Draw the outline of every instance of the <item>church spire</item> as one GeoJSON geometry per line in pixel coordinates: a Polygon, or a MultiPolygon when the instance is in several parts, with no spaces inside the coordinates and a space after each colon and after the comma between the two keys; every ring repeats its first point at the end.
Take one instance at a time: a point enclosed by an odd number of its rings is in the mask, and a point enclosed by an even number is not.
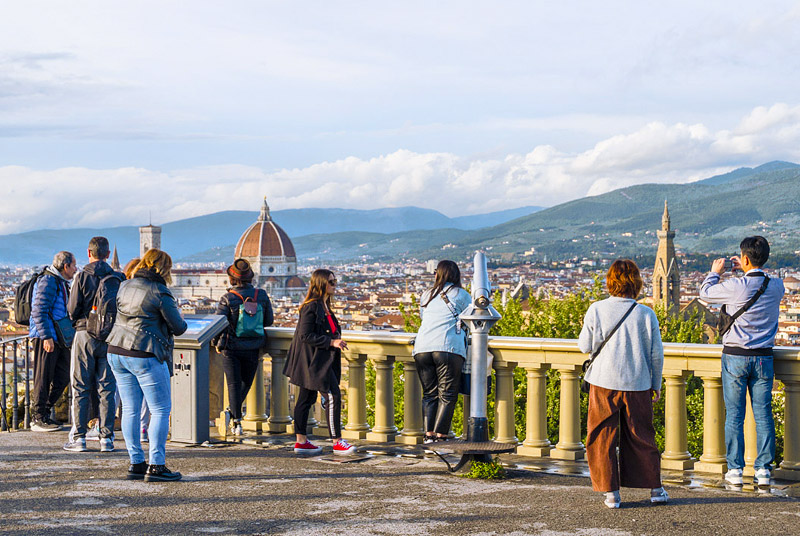
{"type": "Polygon", "coordinates": [[[662,231],[669,231],[671,223],[670,217],[668,209],[667,201],[665,198],[664,211],[662,218],[662,231]]]}
{"type": "Polygon", "coordinates": [[[111,265],[111,268],[116,271],[120,271],[120,264],[116,244],[114,247],[111,265]]]}
{"type": "Polygon", "coordinates": [[[259,221],[271,221],[271,217],[269,205],[268,205],[266,196],[264,196],[264,202],[260,214],[259,221]]]}

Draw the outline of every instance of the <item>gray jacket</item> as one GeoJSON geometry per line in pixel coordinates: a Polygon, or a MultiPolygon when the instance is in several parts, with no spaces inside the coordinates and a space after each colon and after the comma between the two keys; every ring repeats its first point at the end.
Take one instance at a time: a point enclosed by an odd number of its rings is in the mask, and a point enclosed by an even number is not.
{"type": "Polygon", "coordinates": [[[153,353],[160,362],[171,360],[173,348],[173,336],[183,334],[188,327],[181,314],[174,297],[160,276],[147,270],[139,270],[132,279],[121,283],[117,297],[117,313],[114,325],[106,341],[109,345],[132,350],[136,350],[153,353]]]}

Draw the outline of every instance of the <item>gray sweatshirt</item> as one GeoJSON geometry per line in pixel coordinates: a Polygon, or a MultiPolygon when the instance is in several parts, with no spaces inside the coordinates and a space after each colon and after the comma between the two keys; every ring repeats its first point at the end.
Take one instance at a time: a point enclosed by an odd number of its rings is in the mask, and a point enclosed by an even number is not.
{"type": "MultiPolygon", "coordinates": [[[[651,389],[660,390],[662,381],[663,349],[658,321],[653,310],[647,306],[637,305],[619,328],[607,342],[587,373],[585,379],[590,384],[609,389],[621,391],[645,391],[651,389]]],[[[582,352],[590,354],[598,347],[627,311],[635,300],[625,298],[611,297],[592,304],[586,313],[579,339],[579,347],[582,352]]]]}

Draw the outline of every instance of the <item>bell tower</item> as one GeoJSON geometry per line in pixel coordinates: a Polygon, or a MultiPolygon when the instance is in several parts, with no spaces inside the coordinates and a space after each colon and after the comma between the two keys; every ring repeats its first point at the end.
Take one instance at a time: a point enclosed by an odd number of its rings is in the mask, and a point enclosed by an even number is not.
{"type": "Polygon", "coordinates": [[[675,256],[674,243],[675,232],[671,228],[671,222],[666,199],[662,219],[662,229],[656,232],[659,240],[656,260],[653,275],[653,304],[661,303],[669,311],[676,310],[680,305],[680,276],[675,256]]]}

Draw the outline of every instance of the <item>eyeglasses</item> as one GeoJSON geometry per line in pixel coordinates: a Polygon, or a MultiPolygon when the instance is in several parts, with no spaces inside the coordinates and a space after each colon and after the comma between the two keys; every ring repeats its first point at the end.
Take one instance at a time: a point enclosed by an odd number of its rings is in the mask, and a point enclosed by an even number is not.
{"type": "Polygon", "coordinates": [[[337,280],[335,279],[330,279],[332,280],[328,280],[328,284],[332,286],[336,286],[337,284],[337,280]]]}

